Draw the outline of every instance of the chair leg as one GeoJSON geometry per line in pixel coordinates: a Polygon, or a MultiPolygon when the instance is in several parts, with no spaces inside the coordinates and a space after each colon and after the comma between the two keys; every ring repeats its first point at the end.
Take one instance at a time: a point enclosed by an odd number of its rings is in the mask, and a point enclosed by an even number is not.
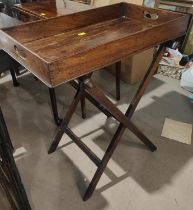
{"type": "Polygon", "coordinates": [[[116,99],[119,100],[120,100],[120,82],[121,78],[120,80],[121,74],[121,61],[120,61],[115,64],[116,66],[116,70],[115,68],[116,73],[115,71],[116,77],[116,99]]]}
{"type": "Polygon", "coordinates": [[[11,68],[10,71],[11,74],[14,87],[18,87],[20,85],[18,81],[17,80],[15,73],[15,69],[13,68],[11,68]]]}

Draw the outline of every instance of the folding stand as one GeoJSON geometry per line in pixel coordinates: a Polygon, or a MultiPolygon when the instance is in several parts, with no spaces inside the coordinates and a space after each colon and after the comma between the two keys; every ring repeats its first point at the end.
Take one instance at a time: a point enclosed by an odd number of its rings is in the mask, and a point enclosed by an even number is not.
{"type": "Polygon", "coordinates": [[[77,88],[77,92],[62,122],[61,126],[56,135],[53,141],[50,146],[48,153],[51,153],[55,151],[64,133],[66,133],[87,155],[96,165],[98,167],[92,180],[83,198],[84,202],[85,201],[90,198],[95,189],[98,182],[106,167],[122,136],[126,128],[128,129],[136,135],[152,152],[156,150],[156,146],[131,122],[131,118],[133,115],[137,106],[145,91],[153,75],[156,70],[163,55],[166,47],[166,42],[160,46],[160,47],[145,76],[125,114],[125,115],[112,103],[96,85],[94,85],[89,75],[83,76],[78,79],[78,84],[75,80],[70,83],[76,88],[77,88]],[[70,120],[78,104],[82,97],[85,97],[98,108],[102,112],[109,117],[111,116],[121,123],[120,124],[107,149],[101,161],[72,131],[68,126],[70,120]]]}
{"type": "MultiPolygon", "coordinates": [[[[55,89],[53,88],[47,88],[49,89],[49,93],[50,97],[52,110],[54,119],[56,125],[60,126],[62,121],[62,120],[59,115],[58,112],[57,102],[56,97],[55,89]]],[[[115,63],[115,70],[116,86],[116,100],[120,100],[121,91],[120,88],[120,84],[121,78],[120,80],[121,74],[121,63],[120,61],[115,63]]],[[[81,107],[82,117],[84,120],[86,117],[86,107],[85,98],[83,97],[80,102],[81,103],[81,107]]]]}

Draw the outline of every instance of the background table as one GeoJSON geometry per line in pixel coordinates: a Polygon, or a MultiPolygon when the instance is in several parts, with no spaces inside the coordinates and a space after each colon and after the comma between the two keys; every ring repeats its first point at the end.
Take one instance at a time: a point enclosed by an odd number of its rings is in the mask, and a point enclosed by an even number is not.
{"type": "MultiPolygon", "coordinates": [[[[19,64],[6,53],[3,50],[0,50],[0,74],[1,74],[9,70],[11,74],[14,87],[19,86],[19,84],[16,78],[15,71],[18,69],[19,65],[19,64]]],[[[9,27],[17,25],[21,24],[20,23],[19,21],[3,13],[0,13],[0,29],[5,27],[9,27]]],[[[1,45],[0,48],[1,49],[1,45]]]]}
{"type": "Polygon", "coordinates": [[[47,1],[36,2],[32,2],[26,3],[16,4],[13,8],[20,16],[21,20],[26,22],[35,20],[40,19],[44,19],[58,16],[65,15],[73,13],[90,9],[94,8],[93,6],[86,4],[65,0],[65,5],[64,2],[61,0],[57,0],[55,1],[49,0],[47,1]]]}

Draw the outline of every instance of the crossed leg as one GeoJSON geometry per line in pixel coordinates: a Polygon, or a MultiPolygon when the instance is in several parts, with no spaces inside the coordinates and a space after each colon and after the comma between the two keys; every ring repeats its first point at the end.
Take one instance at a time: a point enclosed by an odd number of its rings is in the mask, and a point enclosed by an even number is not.
{"type": "Polygon", "coordinates": [[[76,84],[78,90],[76,95],[62,123],[61,127],[55,137],[49,149],[49,154],[55,151],[64,132],[71,137],[74,142],[80,145],[78,145],[90,158],[90,159],[94,161],[98,167],[91,182],[88,187],[88,188],[83,198],[84,202],[85,201],[90,198],[95,189],[98,182],[115,150],[118,145],[125,130],[127,128],[135,134],[151,151],[155,151],[156,149],[155,145],[134,125],[130,120],[140,100],[144,93],[146,88],[150,81],[164,53],[165,45],[163,44],[160,48],[155,58],[145,76],[140,86],[129,107],[125,115],[104,95],[102,91],[93,84],[90,78],[83,76],[79,81],[79,85],[76,84]],[[102,160],[99,160],[94,153],[88,149],[85,145],[79,142],[80,139],[76,136],[73,133],[67,126],[78,103],[82,97],[86,97],[89,100],[108,116],[112,116],[120,122],[119,126],[108,147],[102,160]]]}

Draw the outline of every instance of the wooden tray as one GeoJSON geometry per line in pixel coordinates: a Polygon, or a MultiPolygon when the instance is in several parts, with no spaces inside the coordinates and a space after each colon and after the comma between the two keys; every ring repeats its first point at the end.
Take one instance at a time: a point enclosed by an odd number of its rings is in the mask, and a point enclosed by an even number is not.
{"type": "Polygon", "coordinates": [[[169,40],[185,35],[189,19],[189,15],[161,10],[151,9],[126,3],[120,3],[108,6],[68,15],[30,23],[19,26],[2,29],[0,32],[0,41],[3,49],[24,66],[28,69],[50,87],[55,86],[101,68],[117,61],[124,57],[138,52],[169,40]]]}

